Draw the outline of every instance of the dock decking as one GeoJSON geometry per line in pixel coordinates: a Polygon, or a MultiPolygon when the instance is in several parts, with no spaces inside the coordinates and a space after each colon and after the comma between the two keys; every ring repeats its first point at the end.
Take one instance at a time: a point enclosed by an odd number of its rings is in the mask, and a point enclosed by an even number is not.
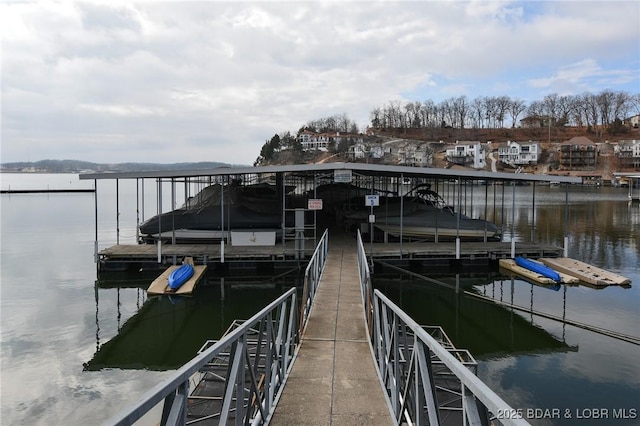
{"type": "Polygon", "coordinates": [[[194,265],[194,273],[192,277],[175,291],[171,291],[168,285],[168,279],[171,273],[176,269],[180,267],[180,265],[174,265],[165,270],[162,274],[151,283],[147,290],[147,295],[192,295],[194,288],[198,283],[206,271],[207,267],[206,265],[194,265]]]}
{"type": "Polygon", "coordinates": [[[310,425],[365,425],[389,425],[393,423],[376,370],[367,338],[362,301],[360,292],[355,242],[335,247],[338,242],[332,239],[332,245],[306,328],[303,334],[298,355],[270,424],[275,425],[305,424],[310,425]]]}
{"type": "Polygon", "coordinates": [[[626,285],[631,283],[630,279],[615,273],[607,271],[592,265],[573,259],[572,258],[558,258],[548,259],[544,258],[539,260],[544,264],[558,271],[575,276],[581,281],[600,287],[611,285],[626,285]]]}
{"type": "MultiPolygon", "coordinates": [[[[436,262],[456,260],[456,247],[454,242],[432,242],[376,243],[370,244],[365,242],[364,247],[367,254],[372,254],[374,259],[391,261],[398,260],[436,262]]],[[[297,250],[294,242],[272,246],[250,246],[244,247],[225,245],[224,256],[226,262],[274,262],[304,259],[312,253],[315,244],[308,242],[308,249],[303,251],[297,250]]],[[[107,268],[109,264],[126,263],[156,263],[158,256],[158,247],[151,244],[120,244],[103,249],[98,254],[100,266],[107,268]]],[[[162,263],[173,263],[172,259],[192,257],[196,264],[218,263],[223,255],[220,244],[164,244],[161,251],[162,263]]],[[[460,260],[464,262],[482,262],[511,257],[511,245],[507,242],[463,242],[461,245],[460,260]]],[[[528,243],[516,243],[516,254],[532,258],[557,257],[562,255],[562,249],[548,244],[528,243]]],[[[339,235],[342,240],[355,242],[355,238],[345,235],[339,235]]]]}

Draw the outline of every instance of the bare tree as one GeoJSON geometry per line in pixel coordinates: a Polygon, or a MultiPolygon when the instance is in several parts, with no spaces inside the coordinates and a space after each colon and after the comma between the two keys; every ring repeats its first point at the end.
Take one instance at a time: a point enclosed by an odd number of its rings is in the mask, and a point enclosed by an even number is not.
{"type": "Polygon", "coordinates": [[[483,103],[485,111],[485,118],[487,121],[487,128],[495,128],[497,121],[497,114],[498,108],[496,102],[496,97],[483,97],[483,103]]]}
{"type": "Polygon", "coordinates": [[[436,121],[436,115],[437,108],[435,104],[432,100],[427,100],[422,103],[421,110],[422,122],[425,128],[432,128],[437,126],[436,121]]]}
{"type": "Polygon", "coordinates": [[[621,120],[625,119],[631,110],[632,104],[632,97],[628,93],[624,92],[616,92],[614,96],[614,100],[613,115],[615,120],[621,120]]]}
{"type": "Polygon", "coordinates": [[[511,102],[511,99],[507,96],[495,97],[496,114],[495,118],[499,124],[499,127],[504,128],[504,121],[511,102]]]}
{"type": "Polygon", "coordinates": [[[599,109],[600,117],[602,125],[605,129],[609,128],[614,119],[613,115],[613,111],[615,94],[611,90],[606,90],[599,94],[596,98],[597,105],[599,109]]]}
{"type": "Polygon", "coordinates": [[[370,116],[371,126],[374,128],[380,128],[382,127],[382,123],[381,119],[382,115],[382,109],[379,107],[374,107],[374,109],[370,112],[370,116]]]}
{"type": "Polygon", "coordinates": [[[526,109],[526,105],[524,100],[520,99],[512,99],[509,104],[508,109],[512,122],[511,128],[515,128],[516,126],[518,116],[526,109]]]}
{"type": "Polygon", "coordinates": [[[557,111],[558,115],[556,123],[559,127],[568,124],[573,114],[573,110],[574,110],[576,106],[575,97],[569,96],[559,96],[557,99],[557,111]]]}
{"type": "Polygon", "coordinates": [[[558,100],[559,96],[555,92],[554,94],[546,95],[543,99],[542,104],[544,108],[545,116],[546,114],[551,121],[552,119],[551,123],[555,122],[558,117],[558,100]]]}
{"type": "Polygon", "coordinates": [[[477,98],[472,101],[470,108],[470,116],[472,119],[472,126],[475,128],[479,128],[484,127],[484,118],[486,115],[484,108],[484,103],[482,98],[477,98]]]}
{"type": "Polygon", "coordinates": [[[455,118],[455,127],[461,128],[465,128],[466,121],[467,115],[470,109],[466,96],[463,95],[457,98],[453,99],[453,106],[455,118]]]}

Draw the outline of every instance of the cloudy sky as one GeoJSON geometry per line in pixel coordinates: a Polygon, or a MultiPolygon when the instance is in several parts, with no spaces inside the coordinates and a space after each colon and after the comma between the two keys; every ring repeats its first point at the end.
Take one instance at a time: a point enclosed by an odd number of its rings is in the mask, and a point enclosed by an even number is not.
{"type": "Polygon", "coordinates": [[[608,90],[640,93],[640,1],[575,1],[529,2],[494,1],[350,2],[160,2],[3,2],[0,7],[2,106],[1,162],[49,159],[77,159],[98,162],[151,162],[216,161],[238,164],[252,164],[265,141],[284,131],[296,132],[306,121],[344,113],[364,130],[371,110],[392,100],[439,101],[452,97],[507,96],[533,102],[551,93],[567,95],[608,90]]]}

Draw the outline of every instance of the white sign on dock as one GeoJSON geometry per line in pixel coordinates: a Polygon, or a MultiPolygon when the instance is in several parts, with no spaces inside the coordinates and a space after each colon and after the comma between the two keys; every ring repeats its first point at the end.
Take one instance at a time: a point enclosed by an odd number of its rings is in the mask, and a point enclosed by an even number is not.
{"type": "Polygon", "coordinates": [[[379,206],[379,195],[366,195],[365,198],[365,206],[371,206],[369,207],[379,206]]]}
{"type": "Polygon", "coordinates": [[[352,170],[334,170],[334,182],[337,183],[351,183],[352,181],[352,170]]]}
{"type": "Polygon", "coordinates": [[[323,200],[321,199],[309,199],[308,202],[308,209],[311,210],[322,210],[323,208],[323,200]]]}

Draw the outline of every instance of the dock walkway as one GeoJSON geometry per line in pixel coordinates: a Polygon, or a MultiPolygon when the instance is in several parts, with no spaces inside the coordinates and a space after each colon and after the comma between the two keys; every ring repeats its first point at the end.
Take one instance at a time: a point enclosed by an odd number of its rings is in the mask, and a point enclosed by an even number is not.
{"type": "Polygon", "coordinates": [[[360,292],[355,240],[347,239],[340,241],[330,238],[330,247],[323,275],[315,297],[306,329],[301,337],[301,347],[270,424],[275,425],[305,424],[312,425],[387,425],[394,424],[375,368],[367,338],[362,301],[360,292]]]}

